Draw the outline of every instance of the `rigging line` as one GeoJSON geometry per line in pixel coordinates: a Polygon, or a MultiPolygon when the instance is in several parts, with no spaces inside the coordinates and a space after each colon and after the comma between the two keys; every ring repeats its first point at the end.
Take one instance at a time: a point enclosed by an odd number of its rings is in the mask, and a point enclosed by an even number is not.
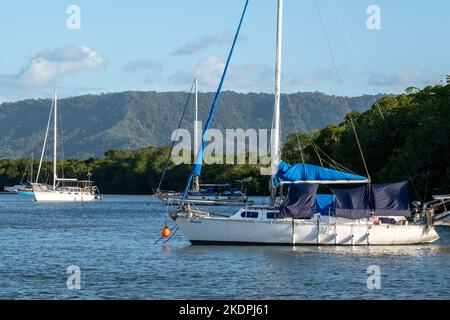
{"type": "MultiPolygon", "coordinates": [[[[30,161],[27,161],[27,164],[24,172],[20,181],[20,184],[23,184],[23,180],[24,180],[26,173],[27,175],[29,165],[31,160],[30,158],[30,161]]],[[[17,180],[16,181],[17,183],[17,180]]]]}
{"type": "MultiPolygon", "coordinates": [[[[310,136],[310,134],[303,123],[301,121],[303,128],[306,133],[306,135],[317,156],[321,166],[323,166],[323,161],[318,152],[315,144],[313,140],[310,136]]],[[[298,131],[295,123],[294,116],[291,103],[290,102],[289,96],[286,94],[288,103],[289,108],[290,106],[291,113],[293,120],[295,130],[296,130],[297,133],[298,131]]],[[[303,153],[300,144],[299,138],[297,134],[297,138],[301,153],[303,163],[306,163],[304,162],[303,153]]]]}
{"type": "MultiPolygon", "coordinates": [[[[333,159],[316,144],[311,136],[311,134],[306,128],[304,124],[300,122],[305,133],[305,134],[314,150],[322,168],[324,163],[333,168],[355,174],[353,171],[338,163],[333,159]],[[321,157],[319,151],[329,159],[332,163],[328,162],[321,157]]],[[[295,131],[298,132],[295,121],[295,117],[293,111],[292,104],[288,94],[286,94],[288,105],[290,109],[294,125],[295,131]]],[[[303,163],[305,163],[298,135],[296,135],[299,146],[301,152],[302,158],[303,163]]]]}
{"type": "Polygon", "coordinates": [[[305,159],[299,136],[299,132],[297,128],[294,114],[292,106],[290,102],[289,96],[287,93],[286,96],[289,108],[291,114],[291,118],[293,123],[296,134],[295,134],[301,157],[302,161],[302,163],[305,163],[305,159]]]}
{"type": "MultiPolygon", "coordinates": [[[[344,95],[344,93],[341,76],[339,71],[337,67],[336,61],[326,29],[319,5],[317,0],[315,0],[315,5],[320,19],[321,25],[327,45],[330,55],[335,71],[339,85],[341,93],[344,99],[347,109],[350,109],[347,99],[344,95]]],[[[370,174],[368,168],[362,148],[360,141],[353,118],[350,110],[348,114],[350,120],[353,131],[361,157],[367,176],[370,183],[370,174]]]]}
{"type": "Polygon", "coordinates": [[[169,165],[172,152],[176,142],[178,140],[179,134],[179,130],[181,127],[187,108],[189,104],[192,93],[194,86],[194,82],[193,82],[183,110],[178,126],[176,132],[176,136],[172,143],[168,156],[165,163],[163,173],[159,182],[158,185],[156,192],[158,195],[160,192],[160,188],[166,174],[169,165]]]}
{"type": "MultiPolygon", "coordinates": [[[[348,32],[344,22],[335,4],[334,0],[330,0],[332,4],[335,14],[345,35],[348,44],[352,53],[354,59],[359,68],[364,72],[367,72],[367,68],[363,65],[356,51],[350,36],[348,32]]],[[[386,119],[380,105],[376,99],[372,95],[371,98],[382,119],[386,129],[395,148],[399,149],[398,145],[392,135],[391,131],[388,126],[386,119]]],[[[406,173],[407,174],[416,195],[418,199],[422,201],[418,191],[408,168],[405,160],[402,154],[399,152],[400,159],[406,173]]]]}

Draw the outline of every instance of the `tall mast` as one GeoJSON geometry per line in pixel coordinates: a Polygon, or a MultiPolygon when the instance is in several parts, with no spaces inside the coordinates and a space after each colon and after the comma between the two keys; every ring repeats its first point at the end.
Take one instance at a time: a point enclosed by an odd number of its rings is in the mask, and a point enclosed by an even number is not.
{"type": "MultiPolygon", "coordinates": [[[[195,112],[194,133],[194,159],[196,159],[198,151],[198,80],[199,79],[195,78],[195,112]]],[[[199,178],[196,174],[193,179],[193,189],[198,192],[200,188],[199,183],[199,178]]]]}
{"type": "Polygon", "coordinates": [[[34,167],[34,153],[32,153],[31,157],[31,161],[30,176],[30,183],[33,183],[34,167]]]}
{"type": "MultiPolygon", "coordinates": [[[[281,69],[282,47],[282,37],[283,15],[283,0],[278,0],[277,34],[276,56],[275,75],[275,99],[273,119],[272,128],[272,137],[271,142],[272,146],[271,150],[272,156],[272,176],[276,175],[281,158],[281,141],[280,137],[281,125],[280,104],[281,94],[281,69]]],[[[272,181],[272,205],[276,204],[275,203],[275,185],[272,181]]]]}
{"type": "Polygon", "coordinates": [[[55,89],[54,96],[54,139],[53,158],[53,187],[54,191],[56,189],[57,177],[57,92],[55,89]]]}

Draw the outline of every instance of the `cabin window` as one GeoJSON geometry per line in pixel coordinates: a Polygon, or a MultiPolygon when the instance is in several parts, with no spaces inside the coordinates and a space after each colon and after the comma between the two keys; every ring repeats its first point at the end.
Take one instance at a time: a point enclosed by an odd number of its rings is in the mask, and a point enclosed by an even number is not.
{"type": "Polygon", "coordinates": [[[278,212],[268,212],[267,215],[267,219],[277,219],[278,217],[278,212]]]}
{"type": "Polygon", "coordinates": [[[386,224],[393,224],[393,225],[397,224],[397,221],[393,218],[386,218],[380,217],[379,220],[381,223],[386,224]]]}
{"type": "Polygon", "coordinates": [[[248,218],[257,219],[259,215],[258,212],[250,212],[246,211],[248,212],[243,212],[241,213],[241,217],[246,218],[248,218]]]}

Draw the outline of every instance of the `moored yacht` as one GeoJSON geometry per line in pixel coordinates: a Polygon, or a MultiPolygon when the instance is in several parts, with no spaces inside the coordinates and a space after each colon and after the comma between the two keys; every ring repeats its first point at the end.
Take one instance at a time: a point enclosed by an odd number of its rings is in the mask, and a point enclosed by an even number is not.
{"type": "Polygon", "coordinates": [[[99,194],[98,189],[90,179],[85,181],[83,180],[62,178],[58,177],[57,168],[57,94],[55,90],[48,123],[45,135],[44,144],[42,150],[39,166],[35,183],[32,183],[32,189],[35,201],[50,202],[84,202],[103,198],[99,194]],[[41,171],[48,135],[52,114],[53,112],[53,131],[54,135],[53,140],[53,185],[39,183],[39,179],[41,171]]]}
{"type": "MultiPolygon", "coordinates": [[[[190,202],[188,196],[189,186],[194,176],[200,176],[204,151],[205,137],[214,114],[230,61],[248,5],[247,0],[215,98],[212,105],[210,115],[205,127],[202,146],[191,172],[179,209],[170,216],[192,244],[301,245],[405,245],[433,242],[439,238],[434,226],[432,214],[426,209],[421,212],[410,210],[407,181],[395,183],[372,184],[366,165],[367,177],[340,170],[304,164],[289,165],[281,160],[281,124],[280,103],[283,0],[278,0],[278,17],[275,77],[275,98],[272,131],[272,191],[270,207],[248,207],[239,209],[236,213],[228,217],[218,211],[210,212],[198,210],[190,202]],[[320,185],[326,185],[332,191],[328,194],[317,194],[320,185]],[[276,199],[279,193],[278,205],[276,199]]],[[[363,162],[365,161],[352,119],[352,124],[363,162]]]]}

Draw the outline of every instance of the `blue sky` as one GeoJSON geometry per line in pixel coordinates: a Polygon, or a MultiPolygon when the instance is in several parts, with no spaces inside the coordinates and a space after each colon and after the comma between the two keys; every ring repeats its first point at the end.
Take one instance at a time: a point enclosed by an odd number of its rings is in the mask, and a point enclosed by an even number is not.
{"type": "MultiPolygon", "coordinates": [[[[0,54],[0,101],[12,101],[25,98],[50,97],[53,88],[58,88],[61,96],[132,90],[154,90],[161,91],[188,90],[192,79],[197,74],[202,91],[215,90],[245,0],[150,0],[108,1],[104,0],[42,1],[0,1],[0,28],[2,43],[0,54]],[[81,10],[81,30],[70,30],[65,26],[69,16],[66,12],[68,5],[77,5],[81,10]]],[[[386,92],[399,93],[412,84],[419,87],[439,82],[450,69],[450,43],[448,39],[450,28],[450,2],[443,0],[424,1],[386,0],[317,0],[327,31],[346,95],[386,92]],[[381,9],[381,30],[369,30],[366,25],[368,6],[375,4],[381,9]],[[356,59],[347,41],[346,31],[356,53],[356,59]],[[339,16],[345,27],[345,31],[339,21],[339,16]]],[[[282,88],[284,92],[317,91],[333,94],[341,93],[326,44],[314,0],[285,0],[283,67],[283,79],[282,88]]],[[[224,88],[241,92],[273,92],[273,71],[275,50],[276,0],[251,0],[242,31],[224,88]]]]}

